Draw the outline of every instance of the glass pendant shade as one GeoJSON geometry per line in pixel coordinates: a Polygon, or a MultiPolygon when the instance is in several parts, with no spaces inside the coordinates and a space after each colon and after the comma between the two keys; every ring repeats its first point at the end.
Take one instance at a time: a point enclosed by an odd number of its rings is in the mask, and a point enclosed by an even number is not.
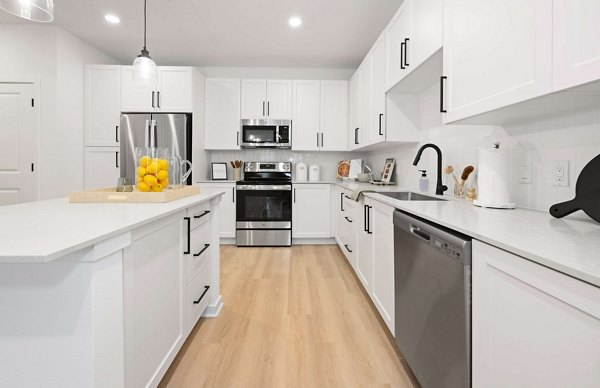
{"type": "Polygon", "coordinates": [[[53,0],[0,0],[0,8],[12,14],[25,19],[40,22],[52,22],[54,19],[54,9],[53,0]]]}
{"type": "Polygon", "coordinates": [[[157,70],[155,62],[150,57],[148,52],[144,49],[140,55],[134,60],[133,65],[133,79],[136,80],[146,82],[155,82],[157,79],[157,70]]]}

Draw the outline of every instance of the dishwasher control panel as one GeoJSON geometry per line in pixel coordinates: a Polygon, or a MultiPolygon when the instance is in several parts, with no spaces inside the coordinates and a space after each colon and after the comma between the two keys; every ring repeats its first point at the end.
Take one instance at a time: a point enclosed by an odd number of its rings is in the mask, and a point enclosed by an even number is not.
{"type": "Polygon", "coordinates": [[[451,257],[457,261],[462,262],[462,249],[432,235],[430,240],[432,246],[442,252],[446,255],[451,257]]]}

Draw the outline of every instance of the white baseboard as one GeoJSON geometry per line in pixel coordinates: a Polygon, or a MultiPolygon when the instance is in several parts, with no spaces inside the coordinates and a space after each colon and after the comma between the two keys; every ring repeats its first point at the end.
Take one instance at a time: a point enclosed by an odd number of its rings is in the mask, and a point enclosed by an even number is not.
{"type": "Polygon", "coordinates": [[[220,294],[217,301],[213,305],[208,305],[205,310],[202,316],[206,318],[217,318],[223,306],[222,296],[220,294]]]}
{"type": "Polygon", "coordinates": [[[292,245],[336,245],[336,242],[334,238],[294,238],[292,241],[292,245]]]}
{"type": "Polygon", "coordinates": [[[221,237],[220,240],[220,245],[236,245],[236,238],[229,238],[221,237]]]}

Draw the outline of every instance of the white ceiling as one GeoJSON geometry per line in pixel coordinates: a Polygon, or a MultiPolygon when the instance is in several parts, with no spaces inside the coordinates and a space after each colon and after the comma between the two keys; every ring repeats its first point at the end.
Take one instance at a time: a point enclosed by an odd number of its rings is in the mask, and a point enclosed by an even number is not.
{"type": "MultiPolygon", "coordinates": [[[[163,65],[226,66],[252,67],[307,67],[356,68],[372,44],[404,0],[148,0],[148,49],[157,63],[163,65]],[[293,15],[301,16],[303,23],[299,29],[289,28],[288,18],[293,15]]],[[[125,64],[131,62],[141,49],[143,40],[143,0],[55,0],[55,23],[125,64]],[[121,18],[120,25],[111,25],[104,21],[104,13],[113,13],[121,18]]],[[[18,22],[21,20],[0,10],[0,23],[18,22]]]]}

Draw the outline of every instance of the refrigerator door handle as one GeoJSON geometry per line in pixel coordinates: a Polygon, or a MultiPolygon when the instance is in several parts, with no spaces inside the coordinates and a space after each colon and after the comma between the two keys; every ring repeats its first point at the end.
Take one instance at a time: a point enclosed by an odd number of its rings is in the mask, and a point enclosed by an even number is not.
{"type": "Polygon", "coordinates": [[[150,120],[146,120],[145,123],[145,131],[144,129],[145,137],[145,147],[149,147],[150,145],[150,120]]]}

